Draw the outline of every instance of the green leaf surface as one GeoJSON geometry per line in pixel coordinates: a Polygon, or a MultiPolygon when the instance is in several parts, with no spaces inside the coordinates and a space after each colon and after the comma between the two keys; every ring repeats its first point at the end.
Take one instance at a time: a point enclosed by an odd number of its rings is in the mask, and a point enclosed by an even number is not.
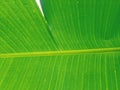
{"type": "Polygon", "coordinates": [[[58,0],[41,0],[42,7],[44,16],[42,14],[35,0],[1,0],[0,3],[0,90],[120,90],[120,28],[120,0],[58,0]]]}
{"type": "Polygon", "coordinates": [[[43,11],[47,21],[51,28],[51,31],[54,36],[55,40],[57,41],[60,48],[65,49],[81,49],[92,48],[111,47],[119,47],[120,45],[120,1],[116,0],[98,0],[100,1],[94,0],[88,0],[90,1],[84,0],[51,0],[41,0],[42,5],[43,7],[43,11]]]}

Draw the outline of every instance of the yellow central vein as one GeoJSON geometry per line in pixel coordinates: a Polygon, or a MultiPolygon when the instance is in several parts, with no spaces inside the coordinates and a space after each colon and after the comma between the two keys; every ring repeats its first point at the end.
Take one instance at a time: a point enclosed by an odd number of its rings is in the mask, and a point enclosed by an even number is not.
{"type": "Polygon", "coordinates": [[[114,52],[120,52],[120,47],[116,47],[118,48],[104,48],[92,49],[78,50],[70,50],[56,51],[50,51],[36,52],[27,52],[13,53],[6,53],[0,54],[0,58],[6,58],[21,57],[28,57],[43,56],[48,56],[63,55],[76,55],[74,54],[78,55],[84,53],[99,53],[114,52]]]}

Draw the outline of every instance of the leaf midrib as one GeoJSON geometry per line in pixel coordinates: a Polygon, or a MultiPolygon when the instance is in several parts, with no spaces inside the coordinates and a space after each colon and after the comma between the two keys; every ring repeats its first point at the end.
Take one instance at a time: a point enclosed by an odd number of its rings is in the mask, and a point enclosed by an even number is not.
{"type": "Polygon", "coordinates": [[[87,53],[99,53],[114,52],[120,52],[120,47],[116,47],[114,48],[104,48],[90,49],[76,50],[63,50],[59,51],[61,50],[57,51],[50,51],[36,52],[27,52],[13,53],[4,53],[0,54],[0,58],[7,58],[22,57],[29,57],[44,56],[50,56],[65,55],[75,55],[76,54],[77,55],[87,53]]]}

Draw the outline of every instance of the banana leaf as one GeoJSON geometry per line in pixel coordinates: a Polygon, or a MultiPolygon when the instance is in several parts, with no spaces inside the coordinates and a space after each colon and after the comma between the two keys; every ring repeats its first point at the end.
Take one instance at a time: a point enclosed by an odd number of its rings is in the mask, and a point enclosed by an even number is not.
{"type": "Polygon", "coordinates": [[[120,0],[40,0],[42,1],[36,0],[0,0],[0,90],[120,90],[120,0]]]}

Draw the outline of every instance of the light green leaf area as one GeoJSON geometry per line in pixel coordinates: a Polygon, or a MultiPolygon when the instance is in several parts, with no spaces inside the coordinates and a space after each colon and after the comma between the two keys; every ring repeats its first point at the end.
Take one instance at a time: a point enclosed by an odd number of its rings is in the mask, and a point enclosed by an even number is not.
{"type": "Polygon", "coordinates": [[[120,90],[120,0],[41,0],[42,10],[43,8],[44,17],[42,14],[35,0],[0,0],[0,90],[120,90]]]}

